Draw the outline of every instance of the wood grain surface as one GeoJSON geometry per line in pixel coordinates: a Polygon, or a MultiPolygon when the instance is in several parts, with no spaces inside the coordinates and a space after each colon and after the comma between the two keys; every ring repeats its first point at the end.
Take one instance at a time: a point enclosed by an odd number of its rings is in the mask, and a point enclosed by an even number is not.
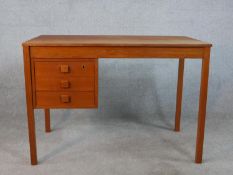
{"type": "Polygon", "coordinates": [[[23,45],[36,46],[142,46],[165,47],[198,47],[211,46],[211,44],[210,43],[204,42],[199,40],[184,36],[130,36],[124,35],[120,36],[110,35],[42,35],[37,37],[23,43],[23,45]]]}

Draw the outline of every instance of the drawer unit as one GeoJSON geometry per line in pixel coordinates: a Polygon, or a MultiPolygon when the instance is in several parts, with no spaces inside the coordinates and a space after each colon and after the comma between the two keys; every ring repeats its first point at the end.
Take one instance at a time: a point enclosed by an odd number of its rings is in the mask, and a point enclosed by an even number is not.
{"type": "Polygon", "coordinates": [[[97,95],[98,93],[98,66],[97,59],[71,59],[73,60],[63,58],[51,61],[50,59],[41,58],[39,59],[34,59],[32,64],[34,71],[33,81],[34,87],[34,106],[37,108],[90,108],[97,107],[98,103],[97,95]]]}
{"type": "Polygon", "coordinates": [[[36,93],[36,106],[40,108],[46,107],[53,108],[90,108],[95,107],[95,103],[94,92],[51,92],[39,91],[37,92],[36,93]]]}

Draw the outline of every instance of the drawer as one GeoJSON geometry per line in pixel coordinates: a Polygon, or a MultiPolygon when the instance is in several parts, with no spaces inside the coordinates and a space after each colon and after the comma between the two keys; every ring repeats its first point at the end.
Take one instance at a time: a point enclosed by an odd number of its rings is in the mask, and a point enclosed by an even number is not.
{"type": "Polygon", "coordinates": [[[39,91],[94,91],[95,84],[94,83],[94,76],[87,76],[79,77],[81,76],[73,77],[65,77],[67,76],[57,77],[53,78],[44,76],[38,76],[35,78],[36,84],[36,90],[39,91]]]}
{"type": "Polygon", "coordinates": [[[35,61],[34,65],[35,69],[35,75],[36,77],[41,76],[50,77],[54,78],[56,76],[94,76],[95,72],[95,62],[91,61],[48,61],[35,61]]]}
{"type": "Polygon", "coordinates": [[[36,92],[36,107],[41,108],[90,108],[98,106],[95,103],[95,96],[94,92],[47,92],[39,91],[41,92],[36,92]]]}

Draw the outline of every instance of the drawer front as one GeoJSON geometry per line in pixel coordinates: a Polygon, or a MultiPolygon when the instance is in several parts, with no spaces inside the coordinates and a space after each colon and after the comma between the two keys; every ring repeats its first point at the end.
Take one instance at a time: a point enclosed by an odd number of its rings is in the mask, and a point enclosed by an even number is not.
{"type": "Polygon", "coordinates": [[[34,67],[35,65],[35,76],[37,77],[42,76],[49,77],[53,78],[57,76],[94,76],[95,72],[95,63],[91,61],[49,61],[36,61],[34,67]]]}
{"type": "Polygon", "coordinates": [[[95,96],[94,92],[45,92],[39,91],[41,92],[36,92],[36,107],[39,108],[91,108],[96,107],[95,100],[95,96]]]}
{"type": "Polygon", "coordinates": [[[38,76],[34,79],[36,79],[36,91],[94,91],[95,84],[94,83],[94,76],[87,76],[79,77],[81,76],[73,77],[69,77],[65,76],[57,77],[53,78],[44,76],[38,76]]]}

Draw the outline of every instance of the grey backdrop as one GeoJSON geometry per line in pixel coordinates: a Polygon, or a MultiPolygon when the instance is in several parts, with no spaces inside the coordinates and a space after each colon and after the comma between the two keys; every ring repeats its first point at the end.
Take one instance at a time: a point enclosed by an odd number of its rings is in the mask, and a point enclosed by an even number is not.
{"type": "MultiPolygon", "coordinates": [[[[25,112],[25,102],[24,79],[22,49],[21,42],[41,34],[106,34],[137,35],[182,35],[189,36],[212,43],[210,74],[207,117],[207,130],[210,122],[216,122],[211,131],[215,130],[217,126],[222,126],[220,122],[232,123],[233,85],[233,48],[233,0],[158,0],[120,0],[116,1],[106,0],[53,0],[47,1],[25,0],[0,0],[0,110],[0,146],[2,150],[0,156],[10,157],[18,163],[23,160],[28,164],[27,126],[25,112]],[[17,145],[21,145],[21,149],[14,149],[17,145]],[[22,146],[25,141],[26,146],[22,146]]],[[[144,60],[99,59],[99,110],[76,110],[68,111],[64,110],[52,112],[52,122],[56,124],[56,120],[63,122],[77,115],[76,118],[86,116],[89,122],[94,121],[123,119],[128,121],[132,120],[143,123],[156,123],[156,118],[162,120],[162,127],[173,127],[175,108],[176,87],[178,60],[144,60]]],[[[183,100],[182,123],[189,118],[193,119],[192,147],[195,145],[195,132],[198,103],[201,62],[197,60],[187,60],[185,64],[184,96],[183,100]]],[[[38,135],[43,135],[43,114],[39,110],[37,114],[38,135]]],[[[232,140],[227,134],[215,144],[218,145],[225,141],[232,140]]],[[[233,150],[225,149],[226,155],[233,150]]],[[[7,159],[2,157],[3,162],[7,159]]]]}

